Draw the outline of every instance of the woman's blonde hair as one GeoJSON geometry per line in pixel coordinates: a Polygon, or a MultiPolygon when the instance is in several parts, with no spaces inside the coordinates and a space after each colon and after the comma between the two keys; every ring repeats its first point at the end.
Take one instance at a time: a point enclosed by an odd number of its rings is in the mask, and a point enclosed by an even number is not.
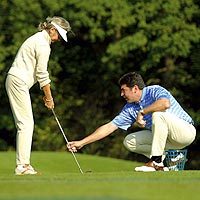
{"type": "Polygon", "coordinates": [[[61,17],[56,16],[52,17],[47,17],[45,22],[41,22],[38,27],[39,32],[40,31],[44,30],[48,30],[52,28],[53,27],[55,27],[50,23],[52,22],[56,23],[58,25],[62,28],[66,30],[67,32],[71,31],[71,28],[69,22],[63,18],[61,17]]]}

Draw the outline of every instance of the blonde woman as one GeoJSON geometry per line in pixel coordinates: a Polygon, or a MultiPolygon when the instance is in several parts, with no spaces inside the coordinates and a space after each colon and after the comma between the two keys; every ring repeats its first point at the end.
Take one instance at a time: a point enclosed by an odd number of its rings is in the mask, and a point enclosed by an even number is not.
{"type": "Polygon", "coordinates": [[[17,131],[16,142],[16,163],[15,174],[18,175],[33,174],[37,174],[37,171],[31,166],[30,162],[32,139],[34,127],[34,121],[33,117],[31,100],[29,90],[37,81],[41,89],[44,93],[44,102],[45,106],[49,109],[54,109],[54,102],[51,91],[50,85],[51,79],[50,81],[48,70],[47,72],[49,58],[51,49],[50,44],[59,41],[62,39],[67,42],[67,34],[71,29],[70,25],[68,21],[61,17],[53,16],[55,17],[48,17],[45,22],[39,24],[39,31],[27,39],[25,41],[20,47],[12,65],[8,72],[6,80],[6,88],[17,131]]]}

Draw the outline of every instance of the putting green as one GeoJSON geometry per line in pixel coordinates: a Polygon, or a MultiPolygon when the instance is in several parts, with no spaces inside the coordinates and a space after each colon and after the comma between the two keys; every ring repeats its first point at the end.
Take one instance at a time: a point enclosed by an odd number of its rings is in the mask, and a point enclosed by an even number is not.
{"type": "Polygon", "coordinates": [[[32,164],[40,173],[40,175],[32,176],[15,176],[13,172],[15,164],[15,152],[0,152],[0,199],[5,200],[28,200],[62,200],[132,200],[170,200],[187,200],[189,199],[194,200],[199,199],[198,187],[200,189],[200,171],[194,171],[162,172],[147,172],[149,173],[134,172],[133,169],[136,166],[141,165],[141,163],[101,157],[86,155],[76,154],[83,171],[90,170],[93,172],[89,173],[81,174],[70,153],[62,152],[32,152],[32,164]]]}

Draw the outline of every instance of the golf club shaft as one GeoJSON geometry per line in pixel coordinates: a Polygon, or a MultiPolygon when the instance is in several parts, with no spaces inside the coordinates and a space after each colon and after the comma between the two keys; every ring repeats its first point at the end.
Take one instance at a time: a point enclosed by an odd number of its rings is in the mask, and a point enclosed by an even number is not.
{"type": "MultiPolygon", "coordinates": [[[[68,145],[69,142],[64,132],[58,119],[55,113],[54,109],[52,109],[53,114],[60,129],[61,133],[62,133],[65,140],[68,145]]],[[[82,174],[83,174],[83,172],[77,159],[73,151],[71,151],[72,154],[79,169],[82,174]]]]}

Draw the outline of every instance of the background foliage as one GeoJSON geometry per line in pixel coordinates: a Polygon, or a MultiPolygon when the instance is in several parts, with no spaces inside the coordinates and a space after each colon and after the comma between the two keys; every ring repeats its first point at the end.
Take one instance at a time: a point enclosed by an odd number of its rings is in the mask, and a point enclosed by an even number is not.
{"type": "MultiPolygon", "coordinates": [[[[0,27],[1,31],[0,38],[0,92],[1,105],[0,136],[0,150],[6,150],[15,148],[15,129],[4,85],[6,74],[12,63],[18,49],[25,39],[36,32],[39,22],[44,21],[47,16],[61,16],[70,21],[75,36],[68,34],[69,42],[52,45],[52,51],[49,63],[49,70],[52,82],[52,90],[56,105],[55,109],[69,140],[79,139],[90,133],[99,126],[111,120],[120,110],[125,102],[121,100],[117,81],[120,76],[130,71],[137,71],[142,74],[147,84],[159,84],[170,90],[173,94],[194,119],[198,134],[200,121],[199,104],[200,96],[198,92],[200,77],[200,20],[200,0],[175,0],[171,1],[163,0],[80,0],[0,0],[0,27]]],[[[42,93],[37,84],[31,90],[32,101],[35,121],[35,128],[33,146],[33,150],[60,150],[65,149],[65,144],[51,112],[44,107],[42,99],[42,93]]],[[[127,152],[121,144],[126,132],[118,131],[109,137],[83,148],[82,153],[104,155],[128,159],[138,158],[138,155],[127,152]]],[[[197,133],[197,139],[190,147],[194,161],[197,152],[200,139],[197,133]]]]}

